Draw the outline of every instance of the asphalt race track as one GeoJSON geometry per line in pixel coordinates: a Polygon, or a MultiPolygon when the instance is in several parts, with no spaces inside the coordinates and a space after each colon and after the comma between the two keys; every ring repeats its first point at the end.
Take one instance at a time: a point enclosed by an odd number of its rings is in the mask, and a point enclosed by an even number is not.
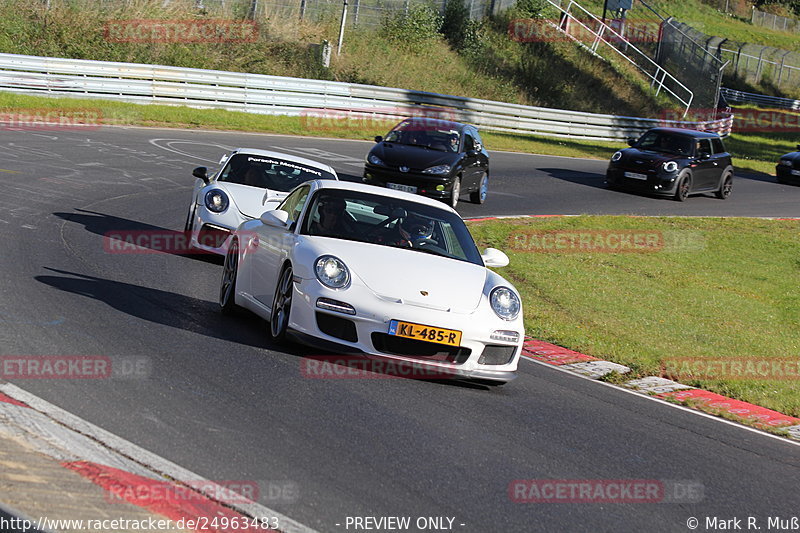
{"type": "MultiPolygon", "coordinates": [[[[303,347],[278,347],[268,342],[263,323],[253,317],[225,318],[216,310],[221,260],[159,253],[122,255],[104,252],[103,235],[112,230],[181,230],[185,219],[195,166],[214,166],[224,149],[240,146],[274,148],[331,163],[344,179],[358,179],[369,143],[230,133],[130,128],[106,128],[83,132],[1,132],[0,147],[3,207],[0,211],[2,297],[0,337],[6,355],[99,355],[146,358],[150,369],[149,379],[109,380],[19,380],[16,385],[211,480],[253,480],[294,486],[293,498],[262,494],[262,503],[320,531],[345,531],[346,516],[453,517],[458,532],[599,531],[687,531],[688,518],[757,516],[763,529],[769,516],[792,517],[797,513],[797,480],[800,476],[800,447],[523,360],[517,381],[494,390],[464,384],[406,379],[307,379],[300,374],[301,356],[315,353],[303,347]],[[681,503],[515,503],[509,496],[509,484],[518,479],[660,480],[702,486],[700,501],[681,503]]],[[[780,185],[765,177],[737,177],[730,200],[698,196],[682,203],[603,189],[605,162],[496,152],[492,157],[491,195],[483,207],[463,202],[458,208],[463,217],[520,214],[728,215],[800,217],[800,187],[780,185]]]]}

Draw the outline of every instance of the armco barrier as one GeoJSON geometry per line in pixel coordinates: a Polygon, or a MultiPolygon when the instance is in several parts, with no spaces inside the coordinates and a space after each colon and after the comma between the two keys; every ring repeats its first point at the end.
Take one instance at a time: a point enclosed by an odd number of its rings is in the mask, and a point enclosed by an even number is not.
{"type": "Polygon", "coordinates": [[[734,104],[742,103],[747,104],[752,104],[763,107],[780,108],[795,110],[800,110],[800,100],[770,96],[734,90],[722,87],[720,92],[728,102],[734,104]]]}
{"type": "MultiPolygon", "coordinates": [[[[296,116],[328,111],[389,119],[419,115],[432,117],[432,111],[442,110],[447,118],[473,124],[490,131],[595,140],[619,140],[638,135],[650,128],[665,124],[663,120],[596,114],[528,106],[409,90],[337,82],[166,66],[0,54],[0,90],[31,94],[90,98],[139,103],[151,103],[232,110],[263,114],[296,116]]],[[[681,126],[720,132],[725,136],[731,131],[732,115],[708,122],[680,122],[681,126]]]]}

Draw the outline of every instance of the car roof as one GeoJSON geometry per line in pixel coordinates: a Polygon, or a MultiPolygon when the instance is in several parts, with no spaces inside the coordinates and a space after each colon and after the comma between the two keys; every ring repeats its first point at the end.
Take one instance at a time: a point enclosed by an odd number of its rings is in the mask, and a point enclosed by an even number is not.
{"type": "Polygon", "coordinates": [[[429,127],[429,129],[445,128],[450,129],[454,129],[461,132],[468,127],[474,128],[474,126],[452,121],[427,117],[412,117],[404,120],[399,123],[420,123],[429,127]]]}
{"type": "Polygon", "coordinates": [[[238,148],[233,151],[237,154],[251,155],[284,159],[294,163],[298,163],[318,169],[324,170],[338,176],[333,168],[326,164],[310,159],[280,152],[267,150],[248,148],[238,148]]]}
{"type": "Polygon", "coordinates": [[[660,128],[654,128],[648,131],[651,131],[669,133],[677,134],[699,138],[708,138],[719,137],[718,133],[712,132],[706,132],[697,130],[680,128],[674,128],[662,127],[660,128]]]}
{"type": "Polygon", "coordinates": [[[380,196],[414,202],[449,211],[458,214],[455,210],[443,202],[419,195],[371,185],[355,182],[327,180],[314,180],[313,183],[315,183],[318,189],[329,189],[348,190],[373,194],[380,196]]]}

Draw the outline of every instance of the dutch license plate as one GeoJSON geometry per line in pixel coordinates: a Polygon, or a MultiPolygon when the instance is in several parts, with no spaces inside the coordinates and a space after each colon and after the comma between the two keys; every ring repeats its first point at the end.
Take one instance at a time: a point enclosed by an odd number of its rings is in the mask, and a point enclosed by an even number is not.
{"type": "Polygon", "coordinates": [[[793,175],[800,176],[800,170],[791,170],[791,174],[793,175]]]}
{"type": "Polygon", "coordinates": [[[644,180],[647,179],[647,175],[638,173],[630,172],[624,172],[624,176],[628,178],[644,180]]]}
{"type": "Polygon", "coordinates": [[[387,188],[411,193],[417,193],[417,187],[413,186],[406,185],[393,183],[387,183],[387,188]]]}
{"type": "Polygon", "coordinates": [[[462,332],[458,331],[418,324],[392,320],[390,322],[388,334],[406,338],[431,342],[453,346],[460,346],[462,332]]]}

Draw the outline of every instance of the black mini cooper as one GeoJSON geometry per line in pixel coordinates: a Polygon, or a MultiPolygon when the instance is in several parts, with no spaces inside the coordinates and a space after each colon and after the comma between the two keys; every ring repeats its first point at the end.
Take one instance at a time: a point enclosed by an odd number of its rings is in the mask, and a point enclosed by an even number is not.
{"type": "Polygon", "coordinates": [[[441,200],[455,207],[462,193],[469,193],[471,202],[481,204],[485,201],[488,191],[489,169],[489,156],[484,147],[477,129],[473,126],[444,120],[420,117],[403,120],[384,137],[375,137],[376,144],[367,155],[363,178],[365,183],[418,194],[441,200]]]}
{"type": "Polygon", "coordinates": [[[646,132],[638,139],[629,139],[630,148],[616,152],[612,157],[606,173],[606,182],[609,188],[626,189],[655,195],[672,197],[682,202],[691,194],[709,192],[714,192],[719,199],[727,199],[731,194],[734,170],[730,156],[718,134],[693,130],[672,128],[655,128],[646,132]]]}
{"type": "Polygon", "coordinates": [[[779,183],[788,183],[792,182],[796,183],[800,183],[800,145],[797,146],[798,151],[789,153],[781,156],[776,167],[776,176],[779,183]]]}

